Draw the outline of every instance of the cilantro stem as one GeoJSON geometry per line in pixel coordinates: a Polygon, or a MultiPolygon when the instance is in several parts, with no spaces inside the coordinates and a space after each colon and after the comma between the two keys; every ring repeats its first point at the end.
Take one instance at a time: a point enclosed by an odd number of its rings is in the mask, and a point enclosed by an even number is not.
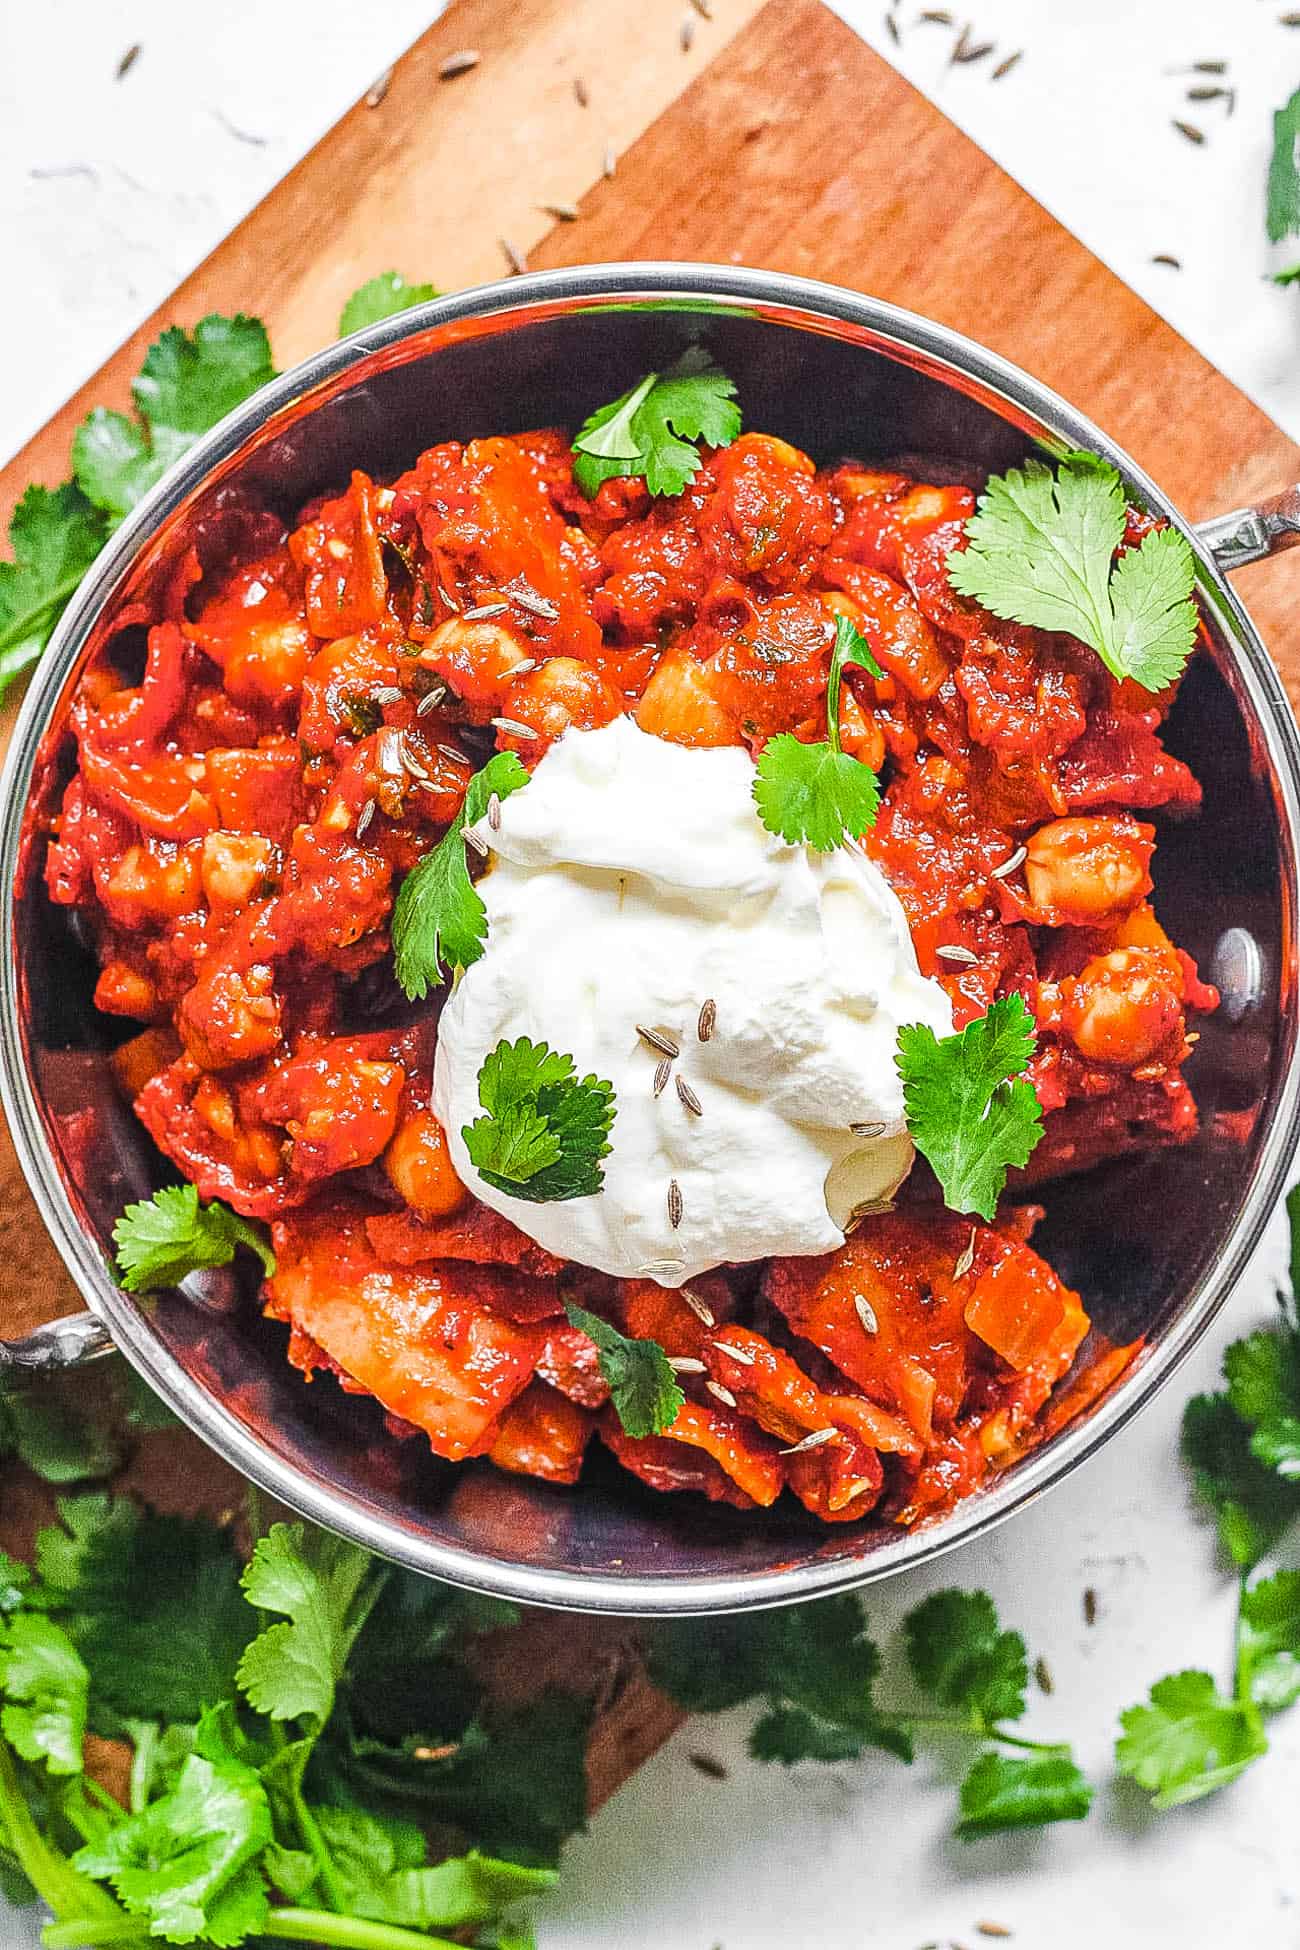
{"type": "Polygon", "coordinates": [[[338,1874],[323,1835],[304,1798],[300,1777],[293,1782],[292,1799],[295,1819],[302,1839],[315,1863],[322,1888],[333,1910],[342,1911],[346,1906],[346,1892],[338,1874]]]}
{"type": "Polygon", "coordinates": [[[1004,1731],[997,1723],[985,1723],[976,1716],[936,1713],[890,1713],[890,1722],[909,1729],[926,1729],[956,1733],[964,1736],[990,1740],[1030,1752],[1056,1753],[1069,1751],[1069,1743],[1036,1741],[1004,1731]]]}
{"type": "Polygon", "coordinates": [[[329,1946],[334,1950],[464,1950],[462,1946],[447,1938],[360,1918],[292,1908],[274,1908],[259,1933],[264,1937],[329,1946]]]}
{"type": "Polygon", "coordinates": [[[0,1739],[0,1835],[39,1896],[56,1916],[69,1911],[87,1913],[97,1921],[130,1924],[130,1934],[120,1941],[140,1940],[145,1932],[125,1915],[107,1892],[72,1868],[66,1857],[47,1842],[38,1829],[20,1785],[9,1747],[0,1739]]]}
{"type": "Polygon", "coordinates": [[[78,569],[48,592],[27,610],[12,619],[0,635],[0,651],[8,650],[24,642],[29,631],[53,609],[67,602],[84,579],[86,569],[78,569]]]}

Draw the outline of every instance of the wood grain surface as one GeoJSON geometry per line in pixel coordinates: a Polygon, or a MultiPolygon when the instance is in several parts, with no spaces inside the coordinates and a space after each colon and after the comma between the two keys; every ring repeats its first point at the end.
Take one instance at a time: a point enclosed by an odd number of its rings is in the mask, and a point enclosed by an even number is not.
{"type": "MultiPolygon", "coordinates": [[[[92,404],[123,405],[146,342],[167,322],[191,323],[208,310],[254,309],[267,320],[282,363],[326,341],[348,290],[383,267],[451,286],[501,274],[503,235],[537,267],[649,256],[734,262],[824,277],[904,304],[973,335],[1050,382],[1124,444],[1194,518],[1217,512],[1300,478],[1300,449],[816,0],[716,0],[685,53],[678,38],[683,9],[655,1],[621,12],[613,35],[603,0],[459,0],[397,67],[380,106],[358,105],[0,475],[0,509],[30,481],[63,477],[72,427],[92,404]],[[444,56],[464,46],[482,51],[480,67],[450,83],[437,80],[444,56]],[[537,206],[552,200],[580,204],[580,219],[551,227],[537,206]],[[605,144],[619,152],[615,176],[601,176],[605,144]],[[590,105],[577,103],[574,78],[583,78],[590,105]]],[[[620,1627],[538,1618],[528,1651],[512,1662],[551,1672],[579,1663],[604,1674],[606,1705],[592,1750],[593,1793],[600,1799],[666,1736],[677,1716],[644,1682],[620,1627]]],[[[74,1308],[77,1300],[39,1226],[6,1141],[0,1164],[0,1334],[74,1308]]],[[[231,1493],[229,1479],[195,1444],[168,1438],[136,1479],[157,1499],[215,1507],[231,1493]]],[[[1242,585],[1295,697],[1300,696],[1300,659],[1289,617],[1300,569],[1283,561],[1252,570],[1242,585]]],[[[39,1499],[5,1488],[10,1535],[34,1519],[39,1499]]]]}

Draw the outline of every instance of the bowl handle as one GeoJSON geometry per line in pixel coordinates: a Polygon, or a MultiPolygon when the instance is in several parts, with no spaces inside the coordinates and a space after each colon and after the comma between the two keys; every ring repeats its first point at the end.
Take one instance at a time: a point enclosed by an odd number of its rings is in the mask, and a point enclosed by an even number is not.
{"type": "Polygon", "coordinates": [[[1300,543],[1300,483],[1247,508],[1230,512],[1196,525],[1196,534],[1213,556],[1220,570],[1228,573],[1300,543]]]}
{"type": "Polygon", "coordinates": [[[31,1378],[81,1367],[112,1352],[114,1345],[106,1328],[94,1314],[86,1312],[43,1325],[21,1340],[0,1341],[0,1393],[7,1392],[31,1378]]]}

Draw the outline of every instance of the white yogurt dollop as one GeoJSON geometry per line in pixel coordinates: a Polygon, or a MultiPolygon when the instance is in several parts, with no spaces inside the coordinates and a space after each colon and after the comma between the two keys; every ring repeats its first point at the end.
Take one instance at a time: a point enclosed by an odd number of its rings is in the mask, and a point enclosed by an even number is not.
{"type": "Polygon", "coordinates": [[[462,976],[441,1017],[432,1098],[461,1178],[479,1197],[556,1255],[617,1276],[645,1275],[673,1287],[720,1263],[826,1252],[839,1245],[852,1208],[893,1192],[913,1162],[894,1057],[898,1025],[922,1021],[941,1035],[952,1032],[950,1003],[938,984],[920,975],[902,909],[877,867],[845,846],[825,855],[787,845],[764,829],[752,804],[753,762],[741,748],[692,750],[659,740],[625,716],[596,731],[569,731],[543,758],[529,784],[502,802],[499,830],[475,829],[493,850],[493,867],[478,883],[490,926],[485,955],[462,976]],[[579,1077],[592,1072],[614,1085],[616,1111],[600,1194],[540,1204],[504,1194],[479,1178],[461,1133],[481,1113],[477,1082],[483,1059],[500,1041],[525,1036],[572,1056],[579,1077]],[[660,1054],[637,1033],[640,1024],[680,1046],[666,1089],[653,1095],[660,1054]],[[699,1040],[700,1012],[712,1000],[713,1034],[699,1040]],[[693,1115],[675,1088],[680,1076],[701,1106],[693,1115]],[[670,1224],[673,1180],[680,1195],[680,1223],[670,1224]]]}

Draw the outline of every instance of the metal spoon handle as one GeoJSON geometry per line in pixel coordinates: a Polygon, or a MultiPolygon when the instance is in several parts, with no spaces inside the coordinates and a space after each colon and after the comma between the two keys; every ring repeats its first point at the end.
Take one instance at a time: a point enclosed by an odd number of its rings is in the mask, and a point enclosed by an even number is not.
{"type": "Polygon", "coordinates": [[[79,1368],[112,1352],[113,1343],[108,1331],[94,1314],[86,1312],[43,1325],[24,1338],[13,1341],[0,1340],[0,1393],[10,1390],[31,1378],[79,1368]]]}
{"type": "Polygon", "coordinates": [[[1197,525],[1195,533],[1212,554],[1221,571],[1228,573],[1300,544],[1300,484],[1296,484],[1271,497],[1246,508],[1220,515],[1197,525]]]}

